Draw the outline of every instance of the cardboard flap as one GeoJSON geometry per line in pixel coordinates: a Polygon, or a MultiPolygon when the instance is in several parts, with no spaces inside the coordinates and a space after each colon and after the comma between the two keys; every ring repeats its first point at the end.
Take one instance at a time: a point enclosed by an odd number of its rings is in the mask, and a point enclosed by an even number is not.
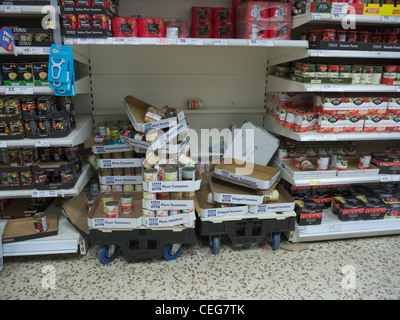
{"type": "Polygon", "coordinates": [[[146,123],[141,119],[144,119],[146,112],[147,108],[152,107],[154,107],[153,106],[132,96],[125,96],[125,101],[128,106],[129,110],[134,117],[138,123],[146,123]]]}
{"type": "Polygon", "coordinates": [[[64,216],[74,227],[83,237],[89,235],[88,218],[87,219],[88,214],[88,210],[86,206],[88,201],[88,199],[83,191],[77,196],[73,197],[67,201],[62,205],[61,211],[64,216]]]}

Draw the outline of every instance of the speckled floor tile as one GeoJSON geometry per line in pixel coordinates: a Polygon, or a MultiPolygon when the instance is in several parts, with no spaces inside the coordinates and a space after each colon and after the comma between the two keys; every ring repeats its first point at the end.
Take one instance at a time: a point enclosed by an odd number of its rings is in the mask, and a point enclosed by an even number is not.
{"type": "Polygon", "coordinates": [[[371,300],[400,300],[400,236],[384,236],[379,237],[306,243],[306,250],[298,251],[281,249],[274,251],[270,248],[263,250],[257,245],[250,245],[240,248],[233,248],[228,239],[222,239],[220,253],[216,255],[212,254],[206,240],[200,238],[194,245],[184,245],[181,257],[173,261],[144,259],[129,262],[120,254],[111,264],[102,265],[97,257],[99,246],[91,246],[87,255],[73,254],[38,256],[4,257],[4,269],[0,273],[0,300],[27,300],[38,299],[79,300],[108,299],[135,300],[148,299],[167,300],[178,299],[183,300],[210,299],[268,300],[272,299],[287,300],[324,300],[328,299],[351,300],[367,299],[371,300]],[[43,271],[45,266],[54,267],[55,283],[53,288],[48,288],[48,279],[43,271]],[[353,282],[348,282],[349,270],[355,275],[353,282]]]}

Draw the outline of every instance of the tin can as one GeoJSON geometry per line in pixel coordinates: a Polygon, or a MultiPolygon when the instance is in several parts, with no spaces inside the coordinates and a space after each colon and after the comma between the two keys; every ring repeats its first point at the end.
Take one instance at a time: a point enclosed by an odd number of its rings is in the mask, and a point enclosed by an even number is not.
{"type": "Polygon", "coordinates": [[[33,218],[34,226],[36,234],[37,233],[39,233],[47,231],[48,228],[46,216],[43,212],[38,212],[32,216],[33,218]]]}
{"type": "Polygon", "coordinates": [[[359,159],[358,168],[361,169],[368,169],[370,165],[371,159],[371,155],[369,154],[362,154],[359,159]]]}
{"type": "Polygon", "coordinates": [[[264,195],[264,198],[263,203],[273,202],[274,201],[278,201],[279,199],[279,191],[277,190],[273,190],[270,194],[266,195],[264,195]]]}
{"type": "Polygon", "coordinates": [[[336,170],[340,171],[344,171],[347,170],[348,164],[348,160],[341,156],[338,156],[336,162],[336,170]]]}
{"type": "Polygon", "coordinates": [[[178,181],[178,169],[176,168],[167,168],[163,170],[163,181],[178,181]]]}
{"type": "Polygon", "coordinates": [[[213,195],[210,191],[207,195],[207,203],[210,204],[216,204],[216,203],[213,199],[213,195]]]}
{"type": "Polygon", "coordinates": [[[350,78],[351,76],[351,66],[349,65],[340,65],[339,70],[339,78],[350,78]]]}
{"type": "Polygon", "coordinates": [[[335,41],[336,33],[335,29],[326,29],[322,30],[322,41],[335,41]]]}
{"type": "Polygon", "coordinates": [[[303,152],[296,152],[295,160],[294,161],[294,165],[296,168],[300,168],[301,167],[301,163],[305,160],[306,160],[306,153],[305,151],[303,152]]]}
{"type": "Polygon", "coordinates": [[[372,84],[372,80],[373,70],[374,67],[371,65],[363,65],[362,70],[362,71],[360,79],[360,83],[363,84],[372,84]]]}
{"type": "Polygon", "coordinates": [[[31,172],[29,171],[21,171],[20,174],[20,178],[21,184],[26,186],[27,185],[32,185],[34,181],[33,180],[33,176],[31,172]]]}
{"type": "MultiPolygon", "coordinates": [[[[184,227],[192,227],[196,224],[195,223],[194,221],[190,221],[188,222],[183,224],[184,227]]],[[[195,209],[190,209],[188,210],[183,210],[181,211],[183,215],[184,214],[189,214],[195,211],[193,210],[195,209]]]]}
{"type": "Polygon", "coordinates": [[[123,176],[123,168],[112,168],[112,175],[115,176],[123,176]]]}
{"type": "Polygon", "coordinates": [[[302,76],[305,77],[315,77],[315,68],[316,70],[315,64],[305,63],[303,63],[302,66],[302,76]]]}
{"type": "Polygon", "coordinates": [[[110,192],[111,190],[111,186],[109,185],[105,185],[101,184],[100,187],[100,192],[105,192],[103,191],[110,192]]]}
{"type": "Polygon", "coordinates": [[[170,199],[173,200],[183,200],[183,192],[171,192],[170,195],[170,199]]]}
{"type": "Polygon", "coordinates": [[[77,15],[77,25],[78,29],[92,29],[92,20],[90,15],[77,15]]]}
{"type": "Polygon", "coordinates": [[[371,78],[371,84],[380,84],[381,82],[383,67],[379,65],[374,65],[373,68],[373,72],[371,78]]]}
{"type": "Polygon", "coordinates": [[[339,65],[328,65],[328,69],[327,76],[330,78],[338,78],[339,76],[339,65]]]}
{"type": "Polygon", "coordinates": [[[316,64],[316,69],[315,74],[316,78],[324,78],[328,77],[327,73],[328,69],[328,65],[326,64],[316,64]]]}
{"type": "Polygon", "coordinates": [[[358,31],[357,34],[357,39],[358,37],[357,41],[359,42],[363,42],[365,43],[370,42],[370,32],[366,31],[358,31]]]}
{"type": "Polygon", "coordinates": [[[106,213],[106,202],[108,202],[114,200],[112,193],[108,192],[101,194],[101,199],[103,206],[103,212],[106,213]]]}
{"type": "Polygon", "coordinates": [[[124,214],[129,214],[133,212],[133,197],[131,193],[125,193],[121,195],[121,212],[124,214]]]}
{"type": "Polygon", "coordinates": [[[112,169],[110,168],[101,168],[100,170],[101,176],[112,176],[112,169]]]}
{"type": "Polygon", "coordinates": [[[21,157],[19,149],[9,149],[8,152],[9,165],[15,167],[16,167],[21,165],[21,157]]]}
{"type": "Polygon", "coordinates": [[[123,175],[126,176],[133,176],[134,174],[134,168],[130,167],[126,168],[123,168],[123,175]]]}
{"type": "Polygon", "coordinates": [[[177,215],[181,213],[180,212],[179,210],[170,210],[169,212],[169,216],[177,215]]]}
{"type": "Polygon", "coordinates": [[[159,200],[170,200],[170,193],[168,192],[158,192],[160,193],[156,193],[156,199],[159,200]]]}
{"type": "Polygon", "coordinates": [[[346,40],[346,31],[344,30],[337,30],[336,32],[336,36],[335,40],[341,42],[345,42],[346,40]]]}
{"type": "Polygon", "coordinates": [[[134,190],[134,185],[130,185],[126,184],[127,185],[123,185],[123,191],[126,192],[133,192],[134,190]]]}
{"type": "Polygon", "coordinates": [[[155,211],[153,210],[143,208],[142,210],[143,216],[148,217],[155,217],[155,211]]]}
{"type": "Polygon", "coordinates": [[[135,191],[137,191],[142,192],[143,190],[143,185],[142,184],[139,184],[135,185],[135,191]]]}
{"type": "Polygon", "coordinates": [[[156,193],[152,193],[145,191],[143,191],[143,199],[148,200],[155,200],[157,199],[157,195],[156,193]]]}
{"type": "Polygon", "coordinates": [[[330,158],[326,156],[319,156],[317,162],[317,170],[321,171],[329,169],[328,168],[330,158]]]}
{"type": "Polygon", "coordinates": [[[150,169],[145,169],[143,172],[144,181],[158,181],[158,173],[157,169],[152,168],[150,169]]]}
{"type": "Polygon", "coordinates": [[[118,201],[108,201],[106,202],[105,203],[105,212],[107,216],[107,218],[117,218],[119,215],[119,208],[118,201]]]}
{"type": "Polygon", "coordinates": [[[182,180],[191,181],[195,181],[196,173],[196,171],[194,167],[186,167],[182,168],[182,180]]]}
{"type": "Polygon", "coordinates": [[[169,214],[168,210],[156,210],[155,213],[156,216],[159,217],[168,217],[169,215],[169,214]]]}
{"type": "Polygon", "coordinates": [[[384,65],[383,68],[383,72],[381,80],[381,84],[388,84],[392,85],[394,82],[395,77],[396,79],[397,67],[397,66],[388,65],[384,65]]]}
{"type": "Polygon", "coordinates": [[[352,83],[355,84],[360,84],[361,79],[362,67],[361,65],[353,65],[351,68],[351,73],[352,83]]]}
{"type": "Polygon", "coordinates": [[[346,33],[346,41],[349,42],[356,42],[357,40],[357,31],[355,30],[348,30],[346,33]]]}
{"type": "Polygon", "coordinates": [[[111,187],[111,191],[114,192],[122,192],[123,190],[123,189],[122,185],[112,185],[111,187]]]}
{"type": "Polygon", "coordinates": [[[302,161],[300,169],[303,171],[311,171],[315,170],[315,168],[313,164],[308,160],[303,160],[305,161],[302,161]]]}
{"type": "Polygon", "coordinates": [[[158,156],[153,153],[149,153],[147,157],[144,159],[143,163],[143,167],[147,168],[148,169],[153,168],[156,163],[158,162],[159,158],[158,156]]]}

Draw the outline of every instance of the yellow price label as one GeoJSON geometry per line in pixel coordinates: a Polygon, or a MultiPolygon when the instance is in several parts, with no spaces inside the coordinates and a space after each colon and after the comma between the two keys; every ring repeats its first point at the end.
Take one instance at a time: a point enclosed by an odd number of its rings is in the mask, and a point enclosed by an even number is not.
{"type": "Polygon", "coordinates": [[[320,185],[322,184],[320,179],[313,179],[309,181],[309,185],[311,186],[320,185]]]}

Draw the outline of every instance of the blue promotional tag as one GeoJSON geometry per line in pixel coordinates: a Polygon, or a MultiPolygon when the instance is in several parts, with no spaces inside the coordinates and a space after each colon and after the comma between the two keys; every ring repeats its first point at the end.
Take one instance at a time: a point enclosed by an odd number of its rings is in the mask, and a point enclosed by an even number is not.
{"type": "Polygon", "coordinates": [[[15,44],[15,39],[12,30],[8,27],[4,27],[0,29],[0,44],[2,48],[9,52],[14,52],[15,44]]]}

